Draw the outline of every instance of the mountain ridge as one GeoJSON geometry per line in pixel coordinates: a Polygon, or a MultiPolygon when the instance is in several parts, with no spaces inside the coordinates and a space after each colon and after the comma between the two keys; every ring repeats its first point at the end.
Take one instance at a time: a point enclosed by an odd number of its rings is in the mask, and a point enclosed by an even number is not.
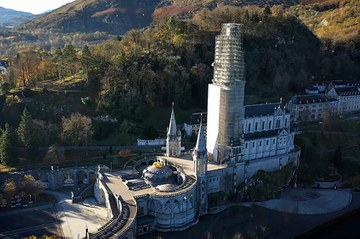
{"type": "Polygon", "coordinates": [[[142,28],[147,26],[152,22],[151,14],[156,7],[159,1],[155,0],[120,0],[122,1],[106,0],[99,1],[93,0],[76,0],[76,1],[69,3],[42,16],[20,25],[16,27],[16,30],[23,31],[29,29],[43,29],[54,30],[66,33],[77,32],[93,32],[100,31],[107,32],[111,34],[121,35],[133,28],[142,28]]]}
{"type": "Polygon", "coordinates": [[[36,16],[36,15],[33,14],[28,12],[19,11],[2,7],[0,7],[0,29],[4,29],[13,27],[18,24],[29,20],[30,19],[36,16]]]}

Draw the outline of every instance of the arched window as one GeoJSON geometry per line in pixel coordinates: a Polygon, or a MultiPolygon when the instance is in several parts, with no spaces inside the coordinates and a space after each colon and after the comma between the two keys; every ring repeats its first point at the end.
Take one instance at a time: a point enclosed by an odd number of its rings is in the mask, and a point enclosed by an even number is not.
{"type": "Polygon", "coordinates": [[[252,131],[251,130],[251,124],[249,122],[248,127],[248,132],[252,131]]]}
{"type": "Polygon", "coordinates": [[[263,120],[262,125],[262,130],[265,130],[265,122],[263,120]]]}
{"type": "Polygon", "coordinates": [[[268,130],[269,128],[269,130],[272,129],[272,121],[270,119],[269,124],[268,130]]]}
{"type": "Polygon", "coordinates": [[[276,121],[276,128],[280,128],[280,120],[278,118],[276,121]]]}
{"type": "Polygon", "coordinates": [[[255,125],[255,131],[259,130],[258,129],[258,122],[256,122],[255,125]]]}

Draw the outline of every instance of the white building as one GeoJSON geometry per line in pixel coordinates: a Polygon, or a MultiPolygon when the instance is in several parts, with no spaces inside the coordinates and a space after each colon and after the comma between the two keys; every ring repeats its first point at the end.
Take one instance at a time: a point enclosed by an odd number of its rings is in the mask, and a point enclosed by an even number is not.
{"type": "Polygon", "coordinates": [[[288,105],[291,115],[291,123],[298,123],[310,121],[322,120],[328,117],[337,113],[337,101],[334,99],[332,99],[323,94],[317,95],[300,95],[292,97],[289,102],[288,105]]]}
{"type": "Polygon", "coordinates": [[[197,135],[198,132],[200,128],[200,124],[202,124],[203,127],[206,135],[207,114],[206,112],[200,112],[198,113],[193,113],[188,121],[184,123],[183,127],[184,133],[185,131],[186,136],[191,137],[189,136],[197,135]]]}
{"type": "Polygon", "coordinates": [[[303,95],[298,95],[291,98],[288,104],[291,114],[291,123],[299,123],[311,121],[315,121],[322,120],[332,115],[336,115],[347,114],[355,112],[360,111],[360,82],[334,81],[327,85],[327,90],[325,94],[303,95]]]}
{"type": "Polygon", "coordinates": [[[243,160],[250,160],[264,158],[277,155],[286,154],[294,149],[294,134],[290,132],[290,115],[288,110],[280,103],[273,104],[250,105],[245,107],[244,134],[244,147],[243,160]]]}
{"type": "Polygon", "coordinates": [[[205,140],[204,126],[200,123],[196,144],[191,155],[181,155],[181,135],[176,127],[174,108],[172,109],[166,143],[166,154],[132,161],[132,169],[118,172],[98,172],[98,179],[95,185],[95,195],[98,201],[106,204],[109,211],[110,222],[89,238],[107,238],[107,235],[117,235],[111,238],[134,238],[134,235],[156,230],[163,231],[175,231],[184,230],[198,222],[199,216],[209,212],[209,194],[221,192],[227,194],[236,193],[240,190],[246,190],[250,178],[256,174],[259,170],[276,171],[289,164],[299,165],[300,149],[294,146],[294,135],[290,130],[290,113],[281,103],[244,106],[244,89],[245,85],[244,68],[240,24],[223,24],[221,34],[216,37],[216,47],[215,64],[213,84],[209,84],[207,135],[205,140]],[[244,182],[244,187],[238,188],[244,182]]]}
{"type": "Polygon", "coordinates": [[[159,146],[166,145],[166,139],[162,138],[158,138],[158,139],[149,140],[143,139],[137,139],[137,145],[140,146],[159,146]]]}
{"type": "Polygon", "coordinates": [[[327,92],[327,96],[330,98],[337,100],[337,103],[336,110],[338,114],[348,113],[360,110],[360,92],[358,88],[354,86],[350,86],[352,87],[335,87],[331,89],[327,92]]]}

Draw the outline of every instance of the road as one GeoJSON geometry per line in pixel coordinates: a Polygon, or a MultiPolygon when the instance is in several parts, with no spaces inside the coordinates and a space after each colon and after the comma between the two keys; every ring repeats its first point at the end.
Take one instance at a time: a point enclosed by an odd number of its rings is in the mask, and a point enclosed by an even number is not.
{"type": "Polygon", "coordinates": [[[5,212],[0,214],[0,238],[20,238],[33,235],[37,236],[48,235],[56,235],[61,236],[61,231],[59,227],[58,222],[56,215],[56,209],[54,203],[49,203],[51,204],[43,205],[38,207],[16,210],[5,212]]]}

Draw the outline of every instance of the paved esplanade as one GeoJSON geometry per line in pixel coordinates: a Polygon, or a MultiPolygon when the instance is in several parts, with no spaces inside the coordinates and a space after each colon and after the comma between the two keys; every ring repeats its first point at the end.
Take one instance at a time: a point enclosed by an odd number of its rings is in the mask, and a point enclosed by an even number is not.
{"type": "Polygon", "coordinates": [[[99,228],[107,222],[107,211],[106,207],[97,206],[94,199],[84,200],[84,202],[78,203],[73,204],[70,196],[64,193],[58,192],[48,191],[48,193],[55,196],[58,200],[57,208],[58,212],[57,214],[61,225],[62,231],[64,238],[84,238],[85,234],[86,226],[89,232],[96,232],[98,228],[99,228]]]}
{"type": "Polygon", "coordinates": [[[352,193],[350,189],[314,189],[299,188],[295,189],[291,189],[282,193],[281,199],[275,199],[262,202],[256,202],[253,204],[278,211],[291,213],[312,215],[329,213],[337,211],[343,209],[351,203],[352,197],[352,193]]]}

